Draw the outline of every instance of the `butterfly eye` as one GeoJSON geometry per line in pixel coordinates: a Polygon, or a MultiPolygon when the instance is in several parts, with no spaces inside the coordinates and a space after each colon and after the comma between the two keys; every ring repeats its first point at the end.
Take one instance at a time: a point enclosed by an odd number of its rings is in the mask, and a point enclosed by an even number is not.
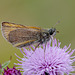
{"type": "Polygon", "coordinates": [[[52,29],[50,29],[49,32],[50,35],[54,34],[53,33],[52,29]]]}
{"type": "Polygon", "coordinates": [[[55,32],[57,31],[55,30],[57,29],[53,28],[49,30],[49,34],[51,35],[55,32]]]}

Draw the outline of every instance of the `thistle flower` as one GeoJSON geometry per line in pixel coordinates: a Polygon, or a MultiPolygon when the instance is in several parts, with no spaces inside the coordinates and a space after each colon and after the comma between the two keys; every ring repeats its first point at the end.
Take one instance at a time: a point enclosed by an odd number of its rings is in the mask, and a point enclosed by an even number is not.
{"type": "MultiPolygon", "coordinates": [[[[43,49],[40,45],[38,49],[37,47],[35,51],[33,51],[29,46],[29,50],[28,50],[25,48],[23,48],[23,52],[21,49],[21,53],[22,53],[24,57],[22,58],[20,58],[17,54],[16,56],[22,60],[20,60],[16,59],[21,63],[16,63],[14,64],[18,65],[20,66],[17,68],[22,68],[23,72],[23,75],[61,75],[68,74],[66,75],[72,74],[69,72],[73,72],[75,69],[74,67],[75,67],[74,65],[73,67],[72,64],[75,60],[75,56],[70,56],[74,53],[75,49],[71,51],[72,50],[68,48],[70,48],[70,44],[67,48],[67,46],[65,46],[62,48],[60,48],[60,44],[61,44],[58,40],[57,42],[55,38],[52,42],[49,42],[46,44],[46,49],[44,44],[43,47],[43,49]]],[[[35,46],[31,47],[34,48],[34,47],[35,46]]]]}
{"type": "Polygon", "coordinates": [[[4,71],[3,75],[21,75],[20,70],[17,70],[15,67],[11,68],[7,67],[7,71],[5,68],[4,71]]]}

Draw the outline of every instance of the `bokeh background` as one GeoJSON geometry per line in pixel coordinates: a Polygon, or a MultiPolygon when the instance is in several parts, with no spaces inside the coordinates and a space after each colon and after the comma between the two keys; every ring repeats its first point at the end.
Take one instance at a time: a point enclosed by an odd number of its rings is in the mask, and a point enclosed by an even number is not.
{"type": "MultiPolygon", "coordinates": [[[[48,28],[48,29],[52,27],[56,24],[56,22],[60,20],[60,23],[55,27],[60,33],[55,36],[55,38],[59,39],[61,42],[61,46],[62,48],[65,44],[66,45],[68,46],[71,42],[71,48],[74,49],[75,47],[75,0],[0,0],[0,26],[1,28],[1,23],[5,21],[7,22],[11,22],[13,23],[27,25],[31,26],[35,26],[43,28],[48,28]]],[[[15,54],[16,53],[20,56],[22,57],[22,55],[19,49],[18,49],[14,47],[4,39],[2,35],[1,30],[0,31],[0,63],[4,63],[4,62],[9,60],[10,56],[12,56],[12,59],[10,65],[9,63],[9,67],[11,67],[14,65],[14,61],[15,63],[17,62],[15,54]]]]}

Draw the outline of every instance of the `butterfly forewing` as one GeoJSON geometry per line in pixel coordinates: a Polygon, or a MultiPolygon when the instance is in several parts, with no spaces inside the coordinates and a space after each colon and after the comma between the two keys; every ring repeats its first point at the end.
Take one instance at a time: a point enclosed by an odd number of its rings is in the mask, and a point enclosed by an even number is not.
{"type": "Polygon", "coordinates": [[[3,22],[2,25],[2,32],[4,37],[11,43],[15,46],[17,47],[21,47],[26,46],[38,41],[40,37],[40,32],[41,34],[40,30],[41,32],[41,28],[37,27],[27,26],[16,24],[11,23],[7,22],[3,22]]]}

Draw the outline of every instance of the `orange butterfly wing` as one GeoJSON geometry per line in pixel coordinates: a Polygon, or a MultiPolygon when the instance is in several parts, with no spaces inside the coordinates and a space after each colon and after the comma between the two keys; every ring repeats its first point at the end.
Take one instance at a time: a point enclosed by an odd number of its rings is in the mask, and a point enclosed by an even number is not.
{"type": "Polygon", "coordinates": [[[14,23],[4,22],[2,23],[2,34],[3,34],[3,36],[6,38],[6,40],[8,40],[10,43],[12,43],[13,45],[17,47],[20,47],[24,45],[28,45],[32,43],[37,40],[37,36],[36,35],[39,35],[40,36],[39,34],[41,29],[42,29],[38,27],[32,27],[32,26],[24,26],[24,25],[20,25],[20,24],[14,24],[14,23]],[[28,40],[27,38],[29,38],[28,40]],[[29,32],[29,33],[28,32],[29,32]],[[28,34],[27,33],[28,33],[28,34]],[[10,38],[11,37],[11,38],[10,38]],[[31,38],[30,38],[31,37],[31,38]]]}

